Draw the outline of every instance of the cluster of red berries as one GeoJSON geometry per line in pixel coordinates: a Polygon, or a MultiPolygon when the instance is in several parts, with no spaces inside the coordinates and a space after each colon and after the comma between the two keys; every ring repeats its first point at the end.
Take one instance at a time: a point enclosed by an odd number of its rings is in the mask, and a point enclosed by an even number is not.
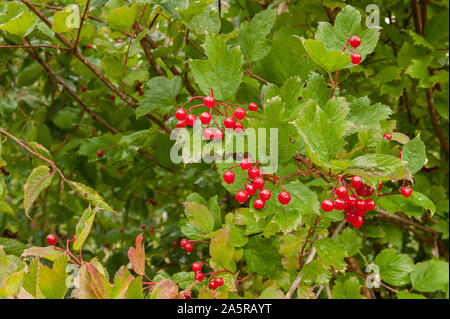
{"type": "Polygon", "coordinates": [[[142,96],[143,94],[144,96],[144,91],[142,89],[143,84],[142,82],[138,82],[136,85],[136,91],[140,93],[138,94],[142,96]]]}
{"type": "Polygon", "coordinates": [[[184,238],[180,240],[180,246],[188,253],[192,252],[194,245],[186,238],[184,238]]]}
{"type": "Polygon", "coordinates": [[[237,201],[242,204],[247,201],[248,198],[256,194],[259,189],[259,197],[254,202],[254,208],[260,210],[265,207],[265,202],[270,199],[272,195],[270,190],[264,188],[265,182],[264,177],[269,177],[277,179],[283,190],[278,196],[278,199],[281,204],[286,205],[290,202],[291,198],[290,194],[286,191],[277,176],[262,174],[258,166],[261,165],[257,160],[254,166],[251,159],[247,158],[243,158],[239,164],[231,167],[223,173],[223,179],[228,184],[234,183],[235,178],[235,174],[232,169],[239,166],[243,171],[248,170],[248,176],[235,196],[237,201]],[[248,184],[247,181],[251,181],[248,184]]]}
{"type": "MultiPolygon", "coordinates": [[[[348,44],[355,49],[360,46],[361,42],[361,40],[359,36],[354,35],[348,39],[345,48],[344,46],[344,51],[348,48],[348,44]]],[[[358,66],[360,63],[362,58],[360,54],[360,53],[357,52],[350,49],[348,50],[352,51],[352,52],[350,56],[352,63],[354,66],[358,66]]]]}
{"type": "MultiPolygon", "coordinates": [[[[202,271],[202,263],[198,262],[196,262],[192,264],[192,270],[195,272],[194,279],[200,282],[204,280],[205,275],[202,271]]],[[[212,272],[213,276],[210,278],[209,285],[210,290],[214,290],[223,285],[224,283],[223,279],[220,277],[215,277],[215,272],[212,272]]]]}
{"type": "MultiPolygon", "coordinates": [[[[224,132],[220,129],[219,125],[211,112],[214,110],[220,115],[226,117],[223,121],[223,126],[227,129],[232,129],[237,133],[241,132],[244,128],[244,127],[241,121],[246,117],[246,110],[235,104],[229,104],[218,102],[215,99],[213,95],[212,89],[210,89],[210,95],[206,96],[207,97],[198,96],[190,98],[184,105],[175,112],[175,116],[178,121],[177,128],[180,129],[186,126],[193,127],[197,120],[197,116],[191,113],[192,110],[199,107],[206,107],[209,111],[202,112],[199,117],[202,124],[206,126],[202,133],[205,140],[211,140],[213,139],[218,141],[222,140],[224,136],[224,132]],[[196,99],[200,100],[204,103],[195,105],[185,110],[184,106],[196,99]],[[210,125],[212,119],[216,127],[211,129],[210,125]]],[[[258,107],[256,103],[251,103],[247,106],[249,111],[257,111],[258,107]]]]}
{"type": "MultiPolygon", "coordinates": [[[[332,199],[326,199],[322,201],[321,206],[325,212],[330,212],[333,210],[343,210],[346,214],[346,220],[356,228],[360,228],[363,224],[363,217],[367,211],[373,210],[376,206],[374,201],[369,198],[363,199],[359,197],[369,197],[373,195],[374,189],[364,183],[362,177],[357,175],[352,177],[350,181],[351,187],[355,190],[356,194],[354,193],[352,189],[344,186],[340,186],[336,188],[333,188],[331,192],[332,196],[336,195],[337,198],[333,201],[332,199]],[[352,193],[349,195],[349,188],[352,193]]],[[[400,191],[404,197],[409,197],[413,190],[408,186],[403,186],[400,191]]],[[[383,186],[383,182],[379,182],[378,191],[380,191],[383,186]]],[[[348,185],[343,179],[339,179],[344,185],[348,185]]]]}
{"type": "Polygon", "coordinates": [[[157,206],[157,205],[156,201],[152,198],[150,198],[148,199],[148,203],[149,203],[153,206],[157,206]]]}

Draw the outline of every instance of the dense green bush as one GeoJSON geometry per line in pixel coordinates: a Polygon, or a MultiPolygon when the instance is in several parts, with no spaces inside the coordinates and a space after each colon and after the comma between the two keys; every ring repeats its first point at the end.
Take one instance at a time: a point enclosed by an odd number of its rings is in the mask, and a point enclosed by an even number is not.
{"type": "Polygon", "coordinates": [[[448,243],[449,230],[448,169],[448,118],[449,14],[448,1],[220,0],[54,0],[1,1],[0,7],[0,298],[311,298],[362,299],[449,298],[448,243]],[[196,139],[179,140],[183,131],[203,133],[202,147],[222,145],[222,132],[228,137],[233,132],[241,137],[255,129],[259,141],[273,142],[273,134],[262,135],[263,129],[277,128],[278,167],[261,169],[265,158],[253,152],[251,140],[241,154],[235,148],[214,154],[231,159],[231,163],[173,162],[170,151],[196,139]],[[213,128],[190,127],[181,106],[213,128]],[[242,155],[253,160],[248,174],[254,183],[244,189],[248,167],[240,161],[242,155]],[[253,194],[263,177],[265,192],[253,194]],[[352,201],[346,192],[365,199],[352,201]],[[202,98],[214,94],[215,101],[202,98]]]}

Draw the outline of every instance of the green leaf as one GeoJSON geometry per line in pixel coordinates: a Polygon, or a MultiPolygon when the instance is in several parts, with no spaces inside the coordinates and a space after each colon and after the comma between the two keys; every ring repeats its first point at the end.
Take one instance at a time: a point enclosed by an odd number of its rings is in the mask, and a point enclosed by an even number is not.
{"type": "Polygon", "coordinates": [[[1,117],[9,117],[17,108],[17,101],[13,99],[11,99],[0,97],[0,113],[1,117]]]}
{"type": "Polygon", "coordinates": [[[28,246],[17,240],[10,238],[0,238],[0,246],[2,246],[6,254],[7,253],[8,254],[20,256],[23,252],[28,246]]]}
{"type": "Polygon", "coordinates": [[[362,247],[362,241],[360,237],[356,231],[352,229],[348,228],[345,228],[340,235],[336,236],[336,240],[345,248],[349,256],[354,256],[362,247]]]}
{"type": "Polygon", "coordinates": [[[53,121],[59,128],[68,130],[72,128],[78,124],[79,118],[81,114],[81,110],[74,108],[65,108],[57,112],[53,120],[53,121]]]}
{"type": "Polygon", "coordinates": [[[214,11],[205,11],[195,16],[189,24],[189,29],[194,32],[198,34],[205,33],[219,33],[221,26],[221,22],[218,13],[214,11]]]}
{"type": "Polygon", "coordinates": [[[339,134],[336,132],[336,128],[332,125],[329,118],[321,108],[317,105],[315,112],[314,118],[311,122],[305,117],[299,119],[295,123],[299,133],[302,136],[307,148],[309,156],[313,162],[319,165],[323,165],[336,157],[337,152],[343,147],[344,143],[343,139],[339,138],[339,134]]]}
{"type": "Polygon", "coordinates": [[[276,9],[268,9],[260,12],[255,15],[250,22],[242,26],[238,36],[238,41],[245,58],[253,62],[260,60],[267,56],[271,49],[270,42],[266,41],[266,37],[270,32],[275,22],[276,16],[276,9]]]}
{"type": "Polygon", "coordinates": [[[33,13],[26,11],[20,13],[16,16],[10,19],[5,23],[0,25],[0,30],[3,30],[20,37],[25,36],[32,32],[34,28],[35,24],[35,17],[33,13]]]}
{"type": "Polygon", "coordinates": [[[344,282],[337,281],[332,291],[332,299],[365,299],[360,293],[361,287],[360,283],[356,277],[353,276],[349,278],[344,282]]]}
{"type": "Polygon", "coordinates": [[[184,203],[186,215],[190,223],[203,231],[204,234],[210,234],[214,229],[215,222],[214,217],[206,206],[203,205],[196,202],[186,202],[184,203]]]}
{"type": "Polygon", "coordinates": [[[126,298],[126,294],[130,285],[130,283],[136,278],[134,278],[126,267],[127,266],[122,266],[116,273],[114,279],[114,284],[111,293],[111,299],[124,299],[126,298]]]}
{"type": "Polygon", "coordinates": [[[261,295],[257,298],[262,299],[284,299],[285,297],[284,293],[277,287],[276,286],[272,286],[267,288],[260,294],[261,295]]]}
{"type": "Polygon", "coordinates": [[[61,11],[57,11],[53,16],[53,21],[52,30],[55,32],[68,32],[74,29],[78,29],[80,26],[79,10],[77,6],[68,6],[61,11]]]}
{"type": "Polygon", "coordinates": [[[322,263],[318,260],[313,260],[304,266],[301,271],[302,282],[309,286],[313,285],[315,283],[318,285],[327,285],[331,278],[331,273],[328,268],[322,263]]]}
{"type": "Polygon", "coordinates": [[[411,172],[413,174],[417,173],[423,166],[425,164],[426,158],[425,146],[421,139],[420,134],[415,137],[415,138],[411,140],[403,147],[402,154],[402,160],[409,162],[405,165],[411,172]]]}
{"type": "Polygon", "coordinates": [[[44,297],[48,299],[62,299],[65,295],[68,289],[66,281],[68,274],[66,269],[68,264],[67,257],[65,256],[61,256],[53,262],[52,269],[42,264],[40,265],[37,276],[37,286],[38,290],[37,295],[44,297]]]}
{"type": "Polygon", "coordinates": [[[95,207],[118,214],[115,210],[111,208],[97,192],[85,185],[81,183],[70,181],[68,183],[72,188],[75,192],[76,191],[79,196],[86,200],[92,205],[95,207]]]}
{"type": "Polygon", "coordinates": [[[402,286],[408,284],[410,281],[409,276],[410,272],[414,269],[414,263],[412,259],[408,256],[404,254],[399,254],[395,249],[391,248],[389,249],[385,249],[378,254],[373,262],[379,267],[379,273],[383,281],[390,285],[397,286],[402,286]]]}
{"type": "Polygon", "coordinates": [[[24,190],[24,205],[25,213],[29,218],[29,212],[34,202],[42,191],[49,187],[51,183],[54,172],[50,172],[50,168],[47,166],[40,166],[32,170],[29,176],[26,183],[23,188],[24,190]]]}
{"type": "Polygon", "coordinates": [[[258,236],[250,237],[248,244],[244,248],[244,258],[247,264],[248,273],[256,272],[262,275],[268,275],[273,274],[278,271],[282,268],[281,260],[281,256],[278,251],[279,249],[279,240],[274,238],[269,239],[265,239],[258,236]]]}
{"type": "Polygon", "coordinates": [[[243,56],[237,47],[228,51],[226,43],[220,36],[209,34],[206,39],[204,46],[206,55],[208,56],[208,60],[194,60],[191,62],[193,75],[203,93],[208,94],[211,87],[217,100],[224,100],[229,98],[235,94],[242,80],[243,72],[242,68],[243,56]]]}
{"type": "Polygon", "coordinates": [[[401,291],[397,293],[397,299],[428,299],[424,296],[419,294],[411,293],[405,291],[401,291]]]}
{"type": "Polygon", "coordinates": [[[414,265],[414,269],[411,274],[411,282],[414,289],[423,292],[433,292],[439,290],[448,290],[449,280],[449,263],[439,260],[430,260],[423,262],[414,265]]]}
{"type": "Polygon", "coordinates": [[[389,178],[393,180],[399,180],[404,179],[406,180],[411,179],[411,173],[406,169],[404,174],[398,174],[399,170],[403,168],[404,161],[395,156],[384,154],[369,154],[357,157],[350,162],[350,166],[346,170],[353,175],[360,175],[363,179],[365,183],[373,187],[377,184],[380,179],[385,179],[389,178]]]}
{"type": "Polygon", "coordinates": [[[0,176],[0,202],[4,201],[7,195],[7,190],[6,185],[4,181],[2,176],[0,176]]]}
{"type": "Polygon", "coordinates": [[[328,266],[332,266],[336,271],[342,271],[346,269],[347,264],[344,260],[344,257],[347,257],[348,255],[344,248],[338,241],[331,238],[321,238],[315,242],[314,246],[316,249],[319,256],[324,264],[328,266]]]}
{"type": "Polygon", "coordinates": [[[363,61],[365,60],[366,56],[373,52],[377,44],[380,32],[378,27],[371,27],[364,30],[361,27],[361,15],[358,10],[347,4],[337,15],[334,22],[334,26],[327,22],[319,22],[318,30],[316,34],[316,39],[322,41],[326,49],[330,51],[334,50],[341,51],[343,50],[348,40],[351,36],[356,35],[361,38],[361,45],[356,49],[361,55],[363,61]]]}
{"type": "Polygon", "coordinates": [[[227,269],[233,272],[236,270],[236,264],[233,258],[235,250],[230,240],[230,228],[225,228],[211,234],[211,238],[210,245],[209,249],[211,257],[211,262],[218,267],[227,269]]]}
{"type": "Polygon", "coordinates": [[[138,16],[138,4],[135,3],[130,6],[124,6],[114,9],[111,13],[106,15],[105,20],[110,27],[117,30],[125,31],[131,28],[134,24],[138,16]]]}
{"type": "Polygon", "coordinates": [[[165,113],[169,112],[173,109],[175,104],[175,100],[180,91],[182,87],[182,81],[179,76],[175,76],[170,80],[165,77],[159,76],[161,77],[155,77],[146,83],[147,88],[145,91],[145,96],[136,110],[136,116],[139,117],[143,116],[151,112],[158,111],[165,113]]]}
{"type": "Polygon", "coordinates": [[[415,217],[416,219],[420,219],[424,213],[423,208],[414,201],[411,197],[407,198],[404,197],[400,194],[396,194],[389,196],[385,196],[379,199],[376,203],[380,205],[380,207],[390,212],[391,213],[402,212],[411,217],[415,217]]]}
{"type": "Polygon", "coordinates": [[[354,132],[361,131],[365,131],[372,128],[380,128],[380,121],[388,119],[391,114],[392,114],[392,110],[387,106],[380,103],[370,105],[370,100],[366,97],[360,97],[362,98],[357,98],[350,103],[350,110],[348,114],[347,119],[354,124],[352,131],[354,132]]]}
{"type": "Polygon", "coordinates": [[[342,69],[351,63],[351,59],[349,55],[337,50],[327,51],[324,45],[321,41],[308,39],[309,40],[304,40],[303,38],[299,38],[301,41],[305,49],[314,62],[316,63],[328,73],[331,73],[338,70],[342,69]]]}
{"type": "Polygon", "coordinates": [[[95,218],[96,212],[96,210],[92,209],[89,206],[83,213],[76,226],[76,239],[74,243],[73,244],[73,250],[77,250],[81,249],[84,243],[90,232],[95,218]]]}

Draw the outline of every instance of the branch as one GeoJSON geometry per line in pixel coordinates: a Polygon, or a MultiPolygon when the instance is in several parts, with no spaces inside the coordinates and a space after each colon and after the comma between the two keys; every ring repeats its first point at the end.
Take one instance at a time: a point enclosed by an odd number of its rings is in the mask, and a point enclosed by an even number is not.
{"type": "Polygon", "coordinates": [[[86,5],[85,10],[81,19],[80,25],[78,30],[76,39],[74,44],[73,49],[76,49],[79,42],[81,32],[83,24],[85,20],[88,15],[89,11],[89,8],[91,0],[87,0],[87,1],[86,5]]]}
{"type": "MultiPolygon", "coordinates": [[[[71,49],[75,57],[76,57],[89,69],[109,88],[126,103],[135,109],[139,106],[137,102],[132,98],[128,96],[125,92],[123,92],[109,81],[100,71],[83,56],[77,48],[73,48],[69,40],[61,33],[55,33],[56,35],[67,47],[71,49]]],[[[48,19],[34,6],[27,0],[20,0],[32,11],[50,28],[52,28],[52,25],[48,19]]],[[[165,125],[162,121],[150,114],[145,115],[152,121],[162,128],[167,132],[171,132],[171,129],[165,125]]]]}
{"type": "Polygon", "coordinates": [[[119,132],[114,128],[105,120],[99,115],[91,109],[62,79],[62,78],[57,75],[46,62],[43,61],[34,51],[30,50],[30,54],[56,81],[76,100],[82,107],[94,120],[98,121],[101,125],[114,134],[119,132]]]}
{"type": "Polygon", "coordinates": [[[58,168],[54,162],[41,155],[33,150],[29,147],[22,141],[18,138],[12,135],[8,132],[7,131],[0,128],[0,134],[4,135],[15,142],[31,154],[37,157],[51,166],[53,170],[59,174],[61,178],[61,192],[63,191],[64,187],[64,183],[68,182],[67,178],[63,175],[62,171],[58,168]]]}
{"type": "Polygon", "coordinates": [[[446,158],[447,160],[449,157],[449,145],[447,139],[445,138],[439,123],[435,108],[433,96],[433,89],[431,88],[427,88],[426,91],[428,107],[428,109],[430,116],[431,121],[440,143],[444,149],[446,158]]]}

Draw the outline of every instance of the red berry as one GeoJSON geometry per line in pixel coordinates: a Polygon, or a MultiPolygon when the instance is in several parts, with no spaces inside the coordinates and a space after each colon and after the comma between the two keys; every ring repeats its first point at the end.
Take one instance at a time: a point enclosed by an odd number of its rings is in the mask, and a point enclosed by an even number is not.
{"type": "Polygon", "coordinates": [[[374,209],[375,207],[375,202],[371,199],[366,199],[365,202],[365,207],[367,211],[370,211],[374,209]]]}
{"type": "Polygon", "coordinates": [[[203,112],[199,117],[200,120],[202,124],[207,125],[210,123],[211,119],[211,114],[207,112],[203,112]]]}
{"type": "Polygon", "coordinates": [[[145,230],[146,228],[146,226],[145,225],[141,225],[141,229],[145,230]]]}
{"type": "Polygon", "coordinates": [[[102,150],[98,150],[97,152],[97,156],[101,158],[102,156],[103,158],[104,152],[102,150]]]}
{"type": "Polygon", "coordinates": [[[192,264],[192,271],[196,272],[200,272],[202,269],[202,264],[200,262],[196,262],[192,264]]]}
{"type": "Polygon", "coordinates": [[[257,111],[258,109],[258,105],[256,103],[252,102],[250,104],[249,102],[248,109],[251,111],[257,111]]]}
{"type": "Polygon", "coordinates": [[[399,154],[399,159],[401,159],[402,155],[402,151],[400,148],[398,152],[399,154]]]}
{"type": "Polygon", "coordinates": [[[122,44],[123,42],[123,40],[122,39],[118,39],[117,42],[117,44],[122,44]]]}
{"type": "Polygon", "coordinates": [[[333,205],[334,209],[339,210],[344,210],[346,206],[346,201],[342,200],[344,199],[336,199],[333,203],[333,205]]]}
{"type": "Polygon", "coordinates": [[[224,171],[223,177],[224,181],[228,184],[232,184],[234,182],[235,178],[235,173],[233,171],[229,170],[225,172],[224,171]]]}
{"type": "Polygon", "coordinates": [[[364,216],[364,215],[366,211],[366,203],[365,201],[361,199],[357,199],[356,204],[355,211],[358,216],[364,216]]]}
{"type": "Polygon", "coordinates": [[[260,170],[256,167],[252,167],[248,170],[248,174],[249,178],[253,180],[254,179],[260,176],[260,170]]]}
{"type": "Polygon", "coordinates": [[[383,186],[383,182],[381,181],[379,181],[379,184],[377,189],[378,193],[382,188],[383,186]]]}
{"type": "Polygon", "coordinates": [[[361,40],[359,36],[353,35],[355,36],[350,37],[349,42],[350,45],[355,49],[360,46],[361,42],[361,40]]]}
{"type": "Polygon", "coordinates": [[[405,197],[410,197],[412,193],[412,190],[410,186],[406,186],[401,188],[401,194],[405,197]]]}
{"type": "Polygon", "coordinates": [[[192,127],[193,126],[194,126],[197,119],[197,117],[193,114],[189,114],[186,119],[185,121],[187,125],[192,127]]]}
{"type": "Polygon", "coordinates": [[[245,192],[246,192],[248,196],[253,196],[256,192],[257,191],[256,187],[252,184],[249,184],[245,185],[245,192]]]}
{"type": "Polygon", "coordinates": [[[197,271],[194,276],[195,280],[199,281],[200,282],[204,279],[205,275],[200,271],[197,271]]]}
{"type": "Polygon", "coordinates": [[[234,112],[234,116],[238,119],[241,120],[245,118],[246,114],[245,110],[243,108],[239,107],[237,107],[234,112]]]}
{"type": "Polygon", "coordinates": [[[207,96],[203,98],[203,102],[206,107],[211,108],[215,105],[215,101],[214,97],[210,96],[207,96]]]}
{"type": "Polygon", "coordinates": [[[187,253],[190,253],[193,249],[194,248],[193,244],[189,243],[187,243],[184,248],[187,253]]]}
{"type": "Polygon", "coordinates": [[[114,95],[110,95],[110,100],[113,101],[115,100],[115,96],[114,95]]]}
{"type": "Polygon", "coordinates": [[[262,177],[258,177],[253,180],[253,184],[256,188],[257,189],[263,189],[263,188],[265,184],[265,182],[263,178],[262,177]]]}
{"type": "Polygon", "coordinates": [[[281,204],[286,205],[290,202],[291,198],[291,195],[286,191],[282,191],[278,196],[278,200],[281,204]]]}
{"type": "Polygon", "coordinates": [[[252,163],[251,159],[247,158],[243,158],[240,163],[240,167],[244,170],[246,170],[252,167],[252,163]]]}
{"type": "Polygon", "coordinates": [[[363,217],[359,216],[355,216],[353,221],[352,224],[355,228],[359,229],[363,224],[363,217]]]}
{"type": "Polygon", "coordinates": [[[47,243],[50,245],[55,245],[57,241],[57,239],[55,235],[51,234],[49,234],[46,238],[47,243]]]}
{"type": "Polygon", "coordinates": [[[236,200],[240,203],[243,204],[248,198],[248,196],[246,192],[242,191],[238,191],[235,196],[236,200]]]}
{"type": "Polygon", "coordinates": [[[213,134],[214,140],[219,141],[223,139],[224,137],[224,132],[222,130],[218,129],[215,131],[214,132],[214,136],[213,134]]]}
{"type": "Polygon", "coordinates": [[[265,201],[260,198],[259,198],[254,201],[254,208],[258,210],[259,210],[263,209],[265,205],[265,201]]]}
{"type": "Polygon", "coordinates": [[[349,213],[347,213],[345,217],[346,221],[353,224],[353,223],[355,220],[357,216],[353,214],[349,213]]]}
{"type": "Polygon", "coordinates": [[[187,115],[186,111],[183,109],[182,108],[178,109],[175,113],[175,117],[179,120],[181,121],[186,119],[187,115]]]}
{"type": "Polygon", "coordinates": [[[361,55],[357,52],[353,52],[352,54],[351,52],[350,58],[351,56],[351,60],[354,65],[354,66],[358,66],[362,59],[361,55]]]}
{"type": "Polygon", "coordinates": [[[82,92],[86,92],[87,91],[87,87],[83,87],[81,88],[82,92]]]}
{"type": "Polygon", "coordinates": [[[120,232],[124,232],[124,228],[120,228],[119,232],[120,230],[120,232]]]}
{"type": "Polygon", "coordinates": [[[142,96],[144,95],[144,91],[140,90],[139,91],[139,95],[142,96]]]}
{"type": "Polygon", "coordinates": [[[183,121],[178,121],[177,126],[176,124],[177,129],[180,129],[182,128],[187,124],[183,121]]]}
{"type": "Polygon", "coordinates": [[[336,194],[338,198],[342,199],[346,199],[348,195],[348,191],[345,186],[341,186],[336,189],[336,194]]]}
{"type": "Polygon", "coordinates": [[[262,189],[260,192],[260,198],[264,201],[266,201],[270,199],[271,195],[271,191],[267,189],[262,189]]]}
{"type": "Polygon", "coordinates": [[[223,285],[224,283],[223,279],[220,277],[216,277],[214,281],[215,281],[217,287],[219,287],[223,285]]]}
{"type": "Polygon", "coordinates": [[[321,205],[322,209],[326,212],[330,212],[334,209],[334,205],[332,201],[330,199],[326,199],[322,201],[321,205]]]}
{"type": "Polygon", "coordinates": [[[172,242],[172,247],[175,248],[178,246],[178,243],[175,241],[172,242]]]}
{"type": "Polygon", "coordinates": [[[203,132],[203,136],[205,140],[210,140],[212,137],[213,139],[214,133],[213,129],[212,129],[208,127],[209,128],[205,128],[203,132]]]}
{"type": "Polygon", "coordinates": [[[363,181],[361,177],[361,176],[356,175],[358,176],[353,176],[350,182],[352,187],[355,189],[358,189],[362,187],[363,185],[363,181]]]}
{"type": "Polygon", "coordinates": [[[369,197],[373,195],[374,191],[375,190],[371,187],[367,185],[365,185],[364,187],[363,185],[364,191],[364,193],[366,197],[369,197]]]}
{"type": "Polygon", "coordinates": [[[384,134],[383,137],[386,138],[389,142],[392,138],[392,134],[388,132],[384,134]]]}
{"type": "Polygon", "coordinates": [[[211,290],[215,290],[217,288],[217,284],[214,280],[209,282],[209,287],[211,290]]]}
{"type": "Polygon", "coordinates": [[[91,44],[90,44],[86,45],[87,50],[88,49],[90,49],[94,46],[91,44]]]}
{"type": "Polygon", "coordinates": [[[184,239],[180,240],[180,246],[184,248],[189,242],[187,238],[182,238],[184,239]]]}
{"type": "Polygon", "coordinates": [[[355,208],[357,199],[355,196],[351,195],[349,195],[346,200],[346,209],[351,209],[355,208]]]}
{"type": "Polygon", "coordinates": [[[243,124],[239,122],[236,122],[236,124],[234,130],[236,133],[240,133],[244,128],[243,124]]]}
{"type": "Polygon", "coordinates": [[[231,117],[226,117],[228,118],[225,118],[224,122],[224,126],[227,128],[234,128],[236,124],[235,120],[231,117]]]}

